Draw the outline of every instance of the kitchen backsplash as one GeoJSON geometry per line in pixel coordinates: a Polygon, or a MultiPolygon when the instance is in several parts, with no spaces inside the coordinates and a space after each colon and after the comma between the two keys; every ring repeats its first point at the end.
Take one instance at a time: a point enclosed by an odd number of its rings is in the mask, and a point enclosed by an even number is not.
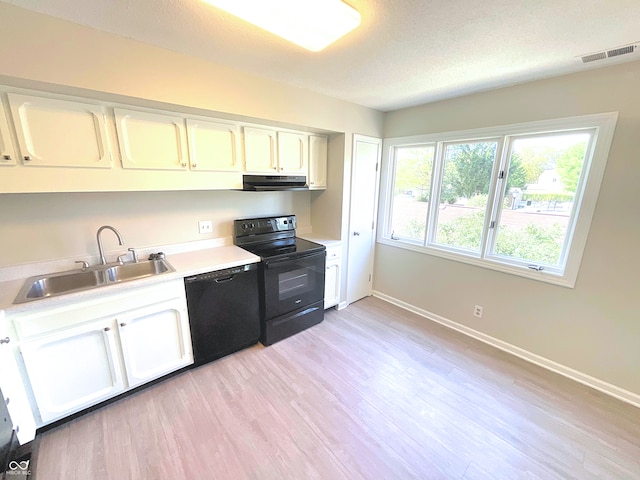
{"type": "Polygon", "coordinates": [[[230,238],[232,234],[232,221],[237,218],[278,214],[297,214],[299,229],[310,231],[310,192],[177,191],[173,192],[80,193],[40,194],[6,194],[0,196],[0,268],[37,262],[66,261],[70,259],[83,259],[97,255],[96,231],[102,225],[113,225],[122,235],[125,245],[120,248],[115,237],[106,232],[102,235],[104,248],[108,255],[126,252],[127,248],[151,248],[161,245],[179,244],[209,240],[230,238]],[[212,233],[203,235],[198,232],[198,222],[202,220],[212,221],[212,233]]]}

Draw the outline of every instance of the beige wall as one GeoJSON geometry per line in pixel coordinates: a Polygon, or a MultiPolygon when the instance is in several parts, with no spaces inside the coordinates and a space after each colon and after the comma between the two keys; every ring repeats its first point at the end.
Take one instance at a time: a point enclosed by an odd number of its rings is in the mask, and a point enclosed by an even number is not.
{"type": "MultiPolygon", "coordinates": [[[[0,31],[0,75],[127,96],[260,119],[341,132],[350,131],[377,136],[381,133],[382,113],[350,103],[249,75],[233,69],[82,26],[0,3],[0,17],[2,24],[0,31]]],[[[66,87],[59,93],[67,93],[66,87]]]]}
{"type": "Polygon", "coordinates": [[[129,246],[139,248],[232,236],[233,220],[241,217],[270,214],[297,214],[299,227],[310,225],[309,192],[195,191],[191,192],[68,193],[18,194],[0,195],[0,267],[39,261],[67,258],[80,258],[97,255],[96,233],[99,226],[107,224],[116,227],[125,239],[125,247],[119,247],[114,235],[104,233],[105,251],[124,253],[129,246]],[[201,235],[198,231],[199,220],[212,220],[213,234],[201,235]]]}
{"type": "Polygon", "coordinates": [[[374,288],[383,293],[636,394],[640,394],[640,310],[635,302],[640,290],[640,256],[637,249],[640,244],[640,90],[640,61],[512,87],[388,113],[385,118],[384,137],[391,137],[465,129],[602,112],[619,111],[619,118],[606,170],[576,286],[572,289],[547,284],[503,273],[383,245],[377,245],[374,288]],[[480,320],[471,316],[474,304],[484,305],[484,317],[480,320]]]}
{"type": "MultiPolygon", "coordinates": [[[[348,137],[355,131],[375,136],[381,135],[383,114],[374,110],[245,74],[222,66],[0,3],[0,46],[0,84],[36,89],[166,109],[174,109],[299,127],[332,132],[348,137]]],[[[98,226],[107,223],[119,228],[129,246],[147,246],[205,239],[197,231],[197,220],[208,219],[214,220],[213,237],[231,235],[231,219],[246,216],[296,212],[301,226],[319,225],[313,231],[334,236],[343,234],[339,214],[333,218],[323,214],[325,205],[340,205],[342,201],[344,157],[333,155],[329,167],[332,184],[326,192],[256,194],[248,192],[165,192],[86,194],[0,194],[0,267],[57,258],[78,257],[95,254],[94,233],[98,226]]]]}

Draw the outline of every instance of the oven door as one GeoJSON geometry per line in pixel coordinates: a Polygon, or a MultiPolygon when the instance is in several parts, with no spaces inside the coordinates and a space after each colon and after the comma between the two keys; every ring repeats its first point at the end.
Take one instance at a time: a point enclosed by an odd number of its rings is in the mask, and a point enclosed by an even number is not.
{"type": "Polygon", "coordinates": [[[271,260],[263,260],[264,274],[264,319],[268,320],[301,308],[324,299],[325,263],[326,251],[322,251],[303,255],[299,255],[271,260]]]}

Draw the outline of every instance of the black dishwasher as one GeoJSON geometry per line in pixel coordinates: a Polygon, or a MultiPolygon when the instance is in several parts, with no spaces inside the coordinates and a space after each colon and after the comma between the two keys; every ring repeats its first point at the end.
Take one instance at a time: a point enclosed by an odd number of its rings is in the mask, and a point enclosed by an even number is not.
{"type": "Polygon", "coordinates": [[[260,335],[258,279],[258,263],[240,266],[184,278],[195,366],[201,365],[257,343],[260,335]]]}

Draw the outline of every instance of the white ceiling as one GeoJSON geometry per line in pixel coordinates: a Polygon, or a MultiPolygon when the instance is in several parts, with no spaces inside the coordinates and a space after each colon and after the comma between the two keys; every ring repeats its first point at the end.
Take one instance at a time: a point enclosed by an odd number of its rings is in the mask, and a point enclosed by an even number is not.
{"type": "Polygon", "coordinates": [[[586,64],[578,56],[640,41],[640,0],[429,0],[346,0],[363,15],[361,26],[322,52],[312,53],[253,27],[198,0],[2,0],[7,3],[225,65],[263,77],[385,111],[546,77],[640,59],[640,44],[635,53],[586,64]]]}

